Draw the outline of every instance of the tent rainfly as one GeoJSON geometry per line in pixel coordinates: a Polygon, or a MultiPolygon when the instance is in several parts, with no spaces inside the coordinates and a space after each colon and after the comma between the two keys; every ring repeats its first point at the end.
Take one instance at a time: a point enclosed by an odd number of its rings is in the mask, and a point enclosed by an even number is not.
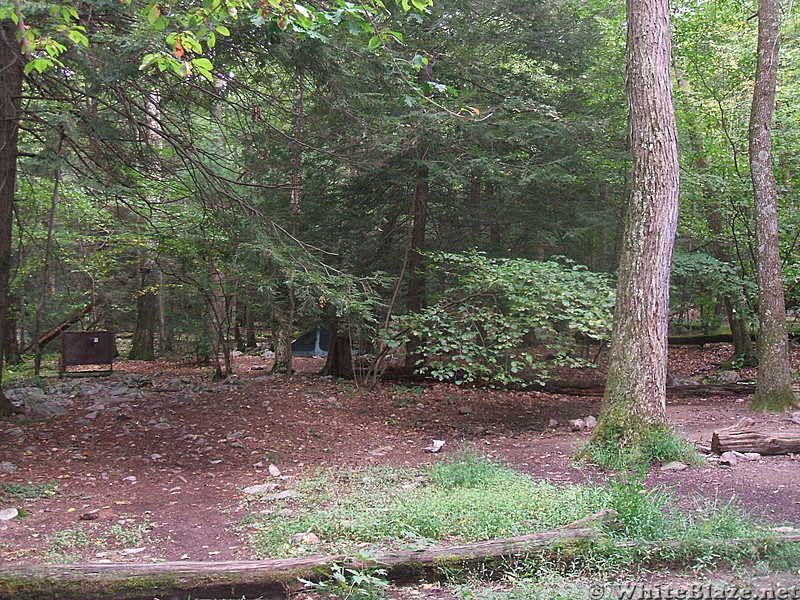
{"type": "Polygon", "coordinates": [[[327,356],[330,342],[330,334],[328,330],[323,327],[319,326],[314,329],[308,331],[291,343],[291,351],[293,356],[322,357],[327,356]]]}

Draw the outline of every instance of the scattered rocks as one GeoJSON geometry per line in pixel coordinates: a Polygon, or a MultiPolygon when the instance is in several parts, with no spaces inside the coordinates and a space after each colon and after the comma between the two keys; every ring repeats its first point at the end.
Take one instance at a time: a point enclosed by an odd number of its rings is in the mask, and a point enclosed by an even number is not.
{"type": "Polygon", "coordinates": [[[5,391],[6,397],[13,403],[20,405],[28,409],[39,403],[49,399],[45,391],[36,387],[25,387],[23,388],[16,388],[5,391]]]}
{"type": "Polygon", "coordinates": [[[568,424],[571,430],[574,431],[592,430],[597,424],[597,420],[594,416],[590,416],[583,418],[568,420],[568,424]]]}
{"type": "Polygon", "coordinates": [[[19,513],[18,509],[14,508],[8,508],[0,510],[0,521],[10,521],[18,517],[19,513]]]}

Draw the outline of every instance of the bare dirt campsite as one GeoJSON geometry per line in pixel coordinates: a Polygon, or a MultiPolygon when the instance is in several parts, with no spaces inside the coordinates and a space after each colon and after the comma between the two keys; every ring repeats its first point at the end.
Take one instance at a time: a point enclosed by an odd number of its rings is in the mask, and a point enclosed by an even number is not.
{"type": "MultiPolygon", "coordinates": [[[[112,376],[61,379],[45,389],[9,392],[28,407],[26,414],[0,424],[1,509],[15,516],[0,523],[0,556],[4,567],[42,563],[156,563],[164,561],[228,561],[271,558],[276,546],[264,540],[262,529],[275,517],[285,529],[277,543],[281,557],[337,553],[343,541],[329,538],[319,525],[293,530],[291,520],[309,509],[307,501],[320,492],[308,484],[318,479],[334,495],[385,476],[398,492],[428,486],[431,467],[466,456],[477,457],[556,487],[576,485],[583,489],[607,489],[620,479],[573,460],[575,452],[588,438],[590,430],[575,420],[597,416],[601,398],[588,387],[587,394],[497,390],[422,381],[387,380],[369,393],[350,382],[317,376],[320,359],[296,359],[297,371],[290,380],[269,374],[269,360],[256,355],[236,357],[236,377],[213,383],[204,368],[174,363],[120,362],[112,376]],[[434,439],[445,442],[439,452],[431,452],[434,439]]],[[[800,457],[790,454],[759,456],[742,454],[727,463],[711,453],[704,464],[655,466],[646,474],[640,494],[668,492],[669,506],[690,513],[703,506],[732,507],[783,535],[800,531],[800,457]]],[[[720,382],[719,367],[730,349],[722,344],[671,350],[668,413],[677,431],[708,453],[712,435],[749,418],[753,429],[785,437],[800,435],[800,425],[788,415],[756,414],[748,411],[750,371],[739,372],[736,382],[720,382]]],[[[397,597],[451,597],[465,590],[465,578],[459,585],[428,581],[388,590],[397,597]]],[[[583,370],[577,374],[584,384],[596,383],[601,373],[583,370]]],[[[800,583],[800,573],[782,570],[782,583],[800,583]]],[[[361,547],[394,546],[410,541],[400,537],[361,547]]],[[[460,542],[456,533],[436,542],[446,546],[460,542]]],[[[676,568],[674,577],[686,577],[684,569],[676,568]]],[[[702,567],[687,573],[702,576],[702,567]]],[[[488,587],[509,585],[497,580],[488,587]]]]}

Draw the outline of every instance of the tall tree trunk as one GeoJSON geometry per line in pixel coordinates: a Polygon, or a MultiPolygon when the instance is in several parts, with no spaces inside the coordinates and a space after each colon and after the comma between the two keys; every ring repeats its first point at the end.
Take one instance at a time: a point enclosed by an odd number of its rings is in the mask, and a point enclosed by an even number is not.
{"type": "MultiPolygon", "coordinates": [[[[12,256],[12,231],[18,150],[18,137],[22,90],[23,62],[16,37],[17,29],[13,22],[5,20],[0,29],[0,344],[5,341],[6,335],[9,295],[9,287],[12,256]]],[[[0,389],[0,417],[8,416],[14,411],[14,407],[0,389]]],[[[1,378],[5,352],[0,351],[0,378],[1,378]]]]}
{"type": "Polygon", "coordinates": [[[157,293],[158,286],[157,281],[157,268],[153,259],[145,259],[140,261],[139,272],[139,290],[137,294],[137,318],[133,334],[131,349],[128,358],[132,360],[155,361],[155,334],[159,324],[159,305],[157,293]]]}
{"type": "Polygon", "coordinates": [[[592,441],[599,446],[635,447],[653,431],[667,427],[665,406],[666,386],[668,308],[670,267],[677,221],[679,185],[678,145],[671,91],[669,6],[667,0],[627,0],[627,89],[629,108],[629,139],[633,161],[631,191],[626,214],[607,382],[600,419],[592,441]]]}
{"type": "MultiPolygon", "coordinates": [[[[424,308],[426,280],[424,270],[424,255],[428,208],[429,180],[429,170],[427,165],[421,164],[417,167],[413,204],[413,221],[408,264],[409,278],[407,292],[407,308],[410,313],[420,312],[424,308]]],[[[412,336],[406,345],[406,368],[416,370],[423,364],[424,358],[419,351],[421,340],[412,336]]],[[[425,160],[427,152],[424,152],[420,160],[425,160]]]]}
{"type": "Polygon", "coordinates": [[[797,404],[797,398],[791,387],[791,365],[788,350],[788,334],[778,241],[777,188],[772,159],[771,129],[777,80],[780,19],[779,0],[759,0],[758,13],[758,52],[754,92],[749,128],[749,154],[755,207],[757,280],[759,299],[759,364],[756,389],[752,405],[755,410],[781,412],[797,404]]]}

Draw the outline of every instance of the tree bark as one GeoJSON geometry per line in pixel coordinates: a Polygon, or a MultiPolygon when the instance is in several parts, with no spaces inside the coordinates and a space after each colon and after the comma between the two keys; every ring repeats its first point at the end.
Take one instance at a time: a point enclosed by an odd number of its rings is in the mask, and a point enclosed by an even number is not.
{"type": "Polygon", "coordinates": [[[155,334],[159,324],[159,306],[157,293],[158,287],[156,273],[157,267],[152,259],[141,260],[139,269],[140,273],[139,290],[137,294],[137,318],[133,334],[131,349],[128,358],[132,360],[150,361],[155,360],[155,334]]]}
{"type": "Polygon", "coordinates": [[[757,280],[759,299],[759,363],[756,392],[751,406],[756,410],[781,412],[797,404],[797,398],[791,386],[791,365],[788,349],[788,335],[779,249],[777,209],[777,186],[773,167],[771,131],[777,81],[780,19],[779,0],[759,0],[758,13],[758,53],[754,91],[749,128],[749,152],[755,211],[757,280]]]}
{"type": "Polygon", "coordinates": [[[257,561],[136,563],[73,565],[18,565],[0,566],[0,598],[59,600],[102,598],[121,600],[139,598],[186,598],[188,594],[219,597],[231,597],[249,593],[263,597],[286,597],[287,590],[298,587],[298,579],[319,580],[330,576],[333,565],[360,570],[383,568],[391,580],[404,581],[440,571],[444,568],[465,566],[504,557],[541,552],[555,552],[564,548],[575,548],[605,537],[601,525],[615,521],[616,513],[610,510],[598,513],[557,530],[454,546],[429,548],[424,550],[401,550],[364,559],[355,559],[343,554],[257,561]]]}
{"type": "Polygon", "coordinates": [[[350,336],[338,334],[333,329],[329,329],[332,333],[325,365],[322,374],[347,379],[354,379],[355,375],[353,362],[352,343],[350,336]]]}
{"type": "MultiPolygon", "coordinates": [[[[429,182],[428,183],[429,171],[427,165],[421,163],[416,172],[416,179],[413,202],[413,221],[408,264],[409,279],[407,290],[407,308],[410,313],[420,312],[424,308],[426,280],[424,270],[424,258],[423,254],[425,247],[428,206],[429,182]]],[[[424,359],[419,350],[422,341],[416,337],[411,337],[406,346],[406,368],[412,371],[416,370],[424,363],[424,359]]],[[[424,160],[426,152],[420,159],[424,160]]]]}
{"type": "MultiPolygon", "coordinates": [[[[6,338],[7,319],[9,304],[9,287],[12,256],[12,230],[17,168],[19,123],[21,108],[23,69],[23,61],[16,38],[17,28],[13,22],[6,20],[0,25],[0,343],[4,343],[6,338]]],[[[0,418],[8,416],[14,411],[14,407],[6,397],[0,387],[0,418]]],[[[4,351],[0,351],[0,378],[1,380],[4,358],[4,351]]]]}
{"type": "Polygon", "coordinates": [[[678,145],[671,91],[669,6],[667,0],[627,0],[627,87],[629,110],[629,139],[633,162],[631,190],[626,213],[607,381],[600,420],[592,441],[600,445],[616,444],[635,445],[652,430],[667,427],[665,404],[666,392],[667,336],[670,267],[677,222],[679,184],[678,145]]]}
{"type": "Polygon", "coordinates": [[[800,433],[776,432],[760,432],[753,429],[754,421],[745,419],[730,428],[712,433],[711,451],[718,454],[729,451],[748,452],[756,452],[763,455],[780,455],[800,453],[800,433]]]}

